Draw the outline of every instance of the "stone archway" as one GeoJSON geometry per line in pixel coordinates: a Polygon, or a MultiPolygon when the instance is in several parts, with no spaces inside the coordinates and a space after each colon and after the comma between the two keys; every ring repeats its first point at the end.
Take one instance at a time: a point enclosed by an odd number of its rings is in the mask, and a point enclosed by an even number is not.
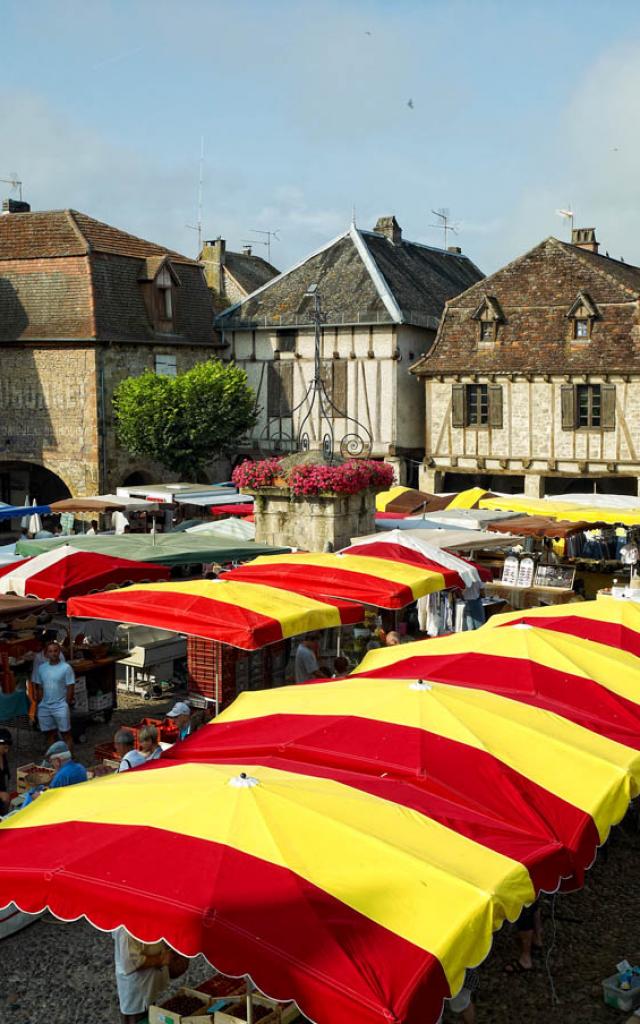
{"type": "Polygon", "coordinates": [[[151,474],[143,470],[137,470],[129,473],[122,481],[121,486],[143,486],[152,484],[156,482],[153,478],[151,474]]]}
{"type": "Polygon", "coordinates": [[[71,496],[71,490],[61,477],[38,463],[16,460],[0,460],[0,501],[10,504],[22,505],[28,495],[30,503],[35,499],[38,504],[47,504],[71,496]]]}

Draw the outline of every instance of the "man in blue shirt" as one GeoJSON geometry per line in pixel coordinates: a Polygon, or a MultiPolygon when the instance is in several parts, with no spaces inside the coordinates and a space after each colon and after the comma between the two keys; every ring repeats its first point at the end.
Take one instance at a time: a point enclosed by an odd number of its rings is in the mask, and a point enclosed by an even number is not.
{"type": "Polygon", "coordinates": [[[46,789],[52,789],[76,784],[82,782],[87,781],[88,777],[84,766],[73,760],[72,754],[67,745],[62,741],[57,741],[46,751],[46,759],[56,771],[48,786],[39,786],[28,790],[22,804],[22,808],[26,807],[36,799],[46,789]]]}
{"type": "Polygon", "coordinates": [[[41,731],[46,732],[49,745],[55,740],[57,731],[59,731],[68,748],[72,749],[72,741],[70,719],[70,706],[73,702],[74,696],[75,677],[73,670],[69,664],[62,660],[60,644],[51,641],[44,650],[45,659],[38,669],[36,679],[36,694],[38,721],[41,731]]]}

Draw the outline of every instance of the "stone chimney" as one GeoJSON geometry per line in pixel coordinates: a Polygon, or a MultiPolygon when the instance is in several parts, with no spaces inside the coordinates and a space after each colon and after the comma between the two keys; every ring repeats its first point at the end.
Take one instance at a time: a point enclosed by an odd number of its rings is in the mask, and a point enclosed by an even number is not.
{"type": "Polygon", "coordinates": [[[374,230],[388,238],[394,245],[400,245],[402,240],[402,230],[394,215],[379,218],[375,226],[374,230]]]}
{"type": "Polygon", "coordinates": [[[244,244],[242,250],[243,255],[248,256],[252,256],[252,248],[251,244],[244,244]]]}
{"type": "Polygon", "coordinates": [[[572,244],[580,248],[591,252],[598,253],[599,244],[596,238],[595,228],[576,228],[572,230],[572,244]]]}
{"type": "Polygon", "coordinates": [[[25,213],[31,211],[30,204],[24,201],[11,198],[2,200],[2,213],[5,214],[25,213]]]}
{"type": "Polygon", "coordinates": [[[204,242],[200,258],[204,265],[205,278],[209,288],[218,295],[224,295],[224,272],[226,245],[224,238],[218,237],[217,239],[204,242]]]}
{"type": "Polygon", "coordinates": [[[452,254],[461,255],[462,253],[462,248],[459,246],[448,246],[446,251],[452,254]]]}

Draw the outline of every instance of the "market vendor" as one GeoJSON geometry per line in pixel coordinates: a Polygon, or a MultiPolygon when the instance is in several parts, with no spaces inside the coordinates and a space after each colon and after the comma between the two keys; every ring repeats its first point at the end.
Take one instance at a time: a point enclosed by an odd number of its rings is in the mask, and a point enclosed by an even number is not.
{"type": "MultiPolygon", "coordinates": [[[[38,683],[37,680],[37,674],[40,667],[46,660],[45,651],[48,643],[55,641],[57,635],[55,630],[42,629],[38,634],[36,638],[39,644],[39,648],[34,655],[32,663],[30,680],[27,684],[27,692],[30,702],[29,717],[33,723],[37,715],[37,704],[36,695],[38,683]]],[[[60,657],[62,663],[66,660],[64,655],[61,650],[60,657]]]]}
{"type": "Polygon", "coordinates": [[[56,642],[49,642],[44,650],[45,659],[38,669],[36,679],[36,694],[38,723],[41,730],[47,734],[49,745],[55,740],[58,731],[68,747],[72,749],[72,742],[70,718],[70,708],[74,698],[75,676],[72,667],[64,661],[60,645],[56,642]]]}
{"type": "Polygon", "coordinates": [[[12,744],[12,735],[8,728],[0,728],[0,816],[6,814],[9,809],[10,801],[10,794],[9,790],[10,782],[10,772],[8,754],[12,744]]]}
{"type": "Polygon", "coordinates": [[[155,1002],[158,996],[169,985],[169,973],[168,968],[171,958],[171,950],[163,943],[145,944],[130,936],[123,926],[113,932],[115,950],[115,973],[122,1024],[134,1024],[146,1017],[149,1006],[155,1002]]]}
{"type": "Polygon", "coordinates": [[[48,748],[45,758],[49,765],[54,768],[55,772],[48,786],[39,785],[29,789],[25,795],[21,806],[23,808],[29,805],[47,789],[54,789],[73,785],[87,781],[88,777],[85,767],[74,760],[72,752],[64,741],[57,741],[48,748]]]}
{"type": "Polygon", "coordinates": [[[302,639],[297,649],[295,657],[295,683],[302,683],[315,678],[322,678],[323,674],[320,668],[317,657],[315,652],[317,648],[317,638],[313,633],[302,639]]]}
{"type": "Polygon", "coordinates": [[[186,702],[180,701],[175,703],[172,709],[168,712],[166,717],[178,728],[178,740],[183,740],[192,733],[193,729],[190,706],[186,702]]]}

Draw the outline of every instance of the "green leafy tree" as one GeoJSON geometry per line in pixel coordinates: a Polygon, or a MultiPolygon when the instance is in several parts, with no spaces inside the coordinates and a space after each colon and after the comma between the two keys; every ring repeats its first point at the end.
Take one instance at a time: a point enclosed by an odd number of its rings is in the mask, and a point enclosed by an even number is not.
{"type": "Polygon", "coordinates": [[[161,375],[148,371],[140,376],[127,378],[120,383],[114,392],[114,408],[118,441],[132,454],[160,462],[170,470],[195,480],[206,464],[234,446],[255,422],[255,394],[247,382],[246,373],[232,363],[212,360],[197,364],[189,370],[174,377],[161,375]]]}

